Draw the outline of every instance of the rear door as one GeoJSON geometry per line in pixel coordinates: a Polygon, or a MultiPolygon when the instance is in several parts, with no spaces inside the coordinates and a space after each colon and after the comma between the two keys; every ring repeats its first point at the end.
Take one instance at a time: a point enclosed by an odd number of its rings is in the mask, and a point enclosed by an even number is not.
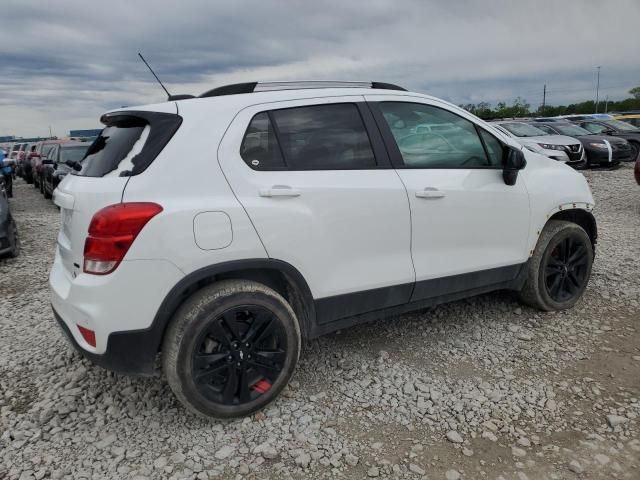
{"type": "MultiPolygon", "coordinates": [[[[86,156],[78,165],[80,171],[72,170],[61,182],[54,193],[54,203],[61,208],[61,227],[58,237],[58,251],[64,265],[70,276],[74,277],[82,271],[84,245],[92,217],[99,210],[107,206],[121,202],[124,189],[130,176],[139,174],[152,162],[179,126],[181,121],[180,117],[174,114],[153,112],[116,112],[105,115],[101,119],[106,126],[88,150],[86,156]]],[[[175,104],[167,104],[167,108],[175,111],[175,104]]]]}
{"type": "Polygon", "coordinates": [[[248,213],[270,257],[287,262],[297,268],[306,279],[315,299],[319,322],[324,323],[340,318],[407,302],[413,286],[414,272],[410,255],[410,224],[407,197],[402,183],[389,163],[380,138],[367,127],[375,124],[361,96],[298,100],[248,107],[238,114],[222,140],[218,154],[220,164],[234,192],[248,213]]]}
{"type": "Polygon", "coordinates": [[[372,94],[368,99],[381,128],[397,171],[407,189],[411,208],[412,228],[412,255],[416,272],[416,286],[412,300],[417,300],[465,291],[514,279],[521,265],[528,257],[527,245],[529,229],[529,199],[525,184],[521,176],[513,187],[506,185],[502,177],[502,145],[494,134],[442,105],[431,104],[418,99],[399,102],[397,96],[387,98],[372,94]]]}

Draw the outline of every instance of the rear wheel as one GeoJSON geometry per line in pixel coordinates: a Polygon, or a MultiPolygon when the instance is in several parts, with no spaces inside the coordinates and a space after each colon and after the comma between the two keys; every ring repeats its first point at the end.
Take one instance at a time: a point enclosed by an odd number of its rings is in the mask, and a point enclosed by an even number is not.
{"type": "Polygon", "coordinates": [[[163,346],[163,367],[169,384],[178,399],[193,412],[203,416],[225,418],[244,416],[261,409],[277,397],[288,382],[295,368],[300,353],[301,337],[298,321],[291,307],[277,292],[257,282],[238,280],[226,280],[206,287],[192,295],[177,311],[165,335],[163,346]]]}
{"type": "Polygon", "coordinates": [[[586,289],[590,275],[594,256],[593,249],[589,236],[579,225],[565,221],[552,220],[548,222],[540,236],[533,255],[528,263],[528,275],[525,285],[520,293],[520,297],[522,301],[534,307],[547,311],[560,310],[570,308],[580,299],[586,289]]]}

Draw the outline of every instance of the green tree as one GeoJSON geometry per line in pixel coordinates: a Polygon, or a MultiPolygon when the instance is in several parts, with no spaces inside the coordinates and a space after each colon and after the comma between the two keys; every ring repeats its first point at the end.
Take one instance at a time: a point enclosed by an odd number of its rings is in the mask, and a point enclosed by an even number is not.
{"type": "Polygon", "coordinates": [[[635,88],[630,89],[628,93],[632,95],[636,100],[640,100],[640,86],[633,87],[635,88]]]}

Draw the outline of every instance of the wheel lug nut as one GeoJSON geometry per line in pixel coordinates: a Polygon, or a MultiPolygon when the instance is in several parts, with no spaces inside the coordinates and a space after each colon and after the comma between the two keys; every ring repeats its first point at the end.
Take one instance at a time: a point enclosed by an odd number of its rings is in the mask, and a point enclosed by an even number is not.
{"type": "Polygon", "coordinates": [[[241,366],[241,362],[237,362],[236,366],[237,365],[239,368],[241,366]]]}

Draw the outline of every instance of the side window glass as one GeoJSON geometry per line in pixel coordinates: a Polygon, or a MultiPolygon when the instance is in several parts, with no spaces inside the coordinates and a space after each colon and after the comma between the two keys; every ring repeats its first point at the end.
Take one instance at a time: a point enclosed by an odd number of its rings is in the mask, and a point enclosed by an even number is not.
{"type": "Polygon", "coordinates": [[[279,146],[271,123],[268,115],[265,111],[254,116],[248,127],[242,142],[240,150],[240,155],[248,166],[255,170],[283,170],[285,166],[279,146]]]}
{"type": "Polygon", "coordinates": [[[596,134],[600,133],[607,129],[604,126],[596,123],[585,123],[584,122],[583,127],[589,131],[596,134]]]}
{"type": "Polygon", "coordinates": [[[540,125],[536,124],[535,126],[539,129],[550,135],[554,135],[555,133],[552,129],[545,125],[540,125]]]}
{"type": "Polygon", "coordinates": [[[492,167],[503,167],[503,151],[504,153],[503,145],[492,135],[479,127],[479,131],[485,146],[487,152],[489,163],[492,167]]]}
{"type": "Polygon", "coordinates": [[[355,104],[329,104],[276,110],[272,113],[287,165],[289,170],[338,170],[367,169],[376,167],[375,157],[363,121],[355,104]]]}
{"type": "Polygon", "coordinates": [[[386,121],[389,126],[398,146],[405,166],[409,168],[475,168],[490,167],[492,164],[487,157],[481,141],[472,122],[444,109],[417,103],[393,102],[380,102],[379,106],[386,121]]]}

